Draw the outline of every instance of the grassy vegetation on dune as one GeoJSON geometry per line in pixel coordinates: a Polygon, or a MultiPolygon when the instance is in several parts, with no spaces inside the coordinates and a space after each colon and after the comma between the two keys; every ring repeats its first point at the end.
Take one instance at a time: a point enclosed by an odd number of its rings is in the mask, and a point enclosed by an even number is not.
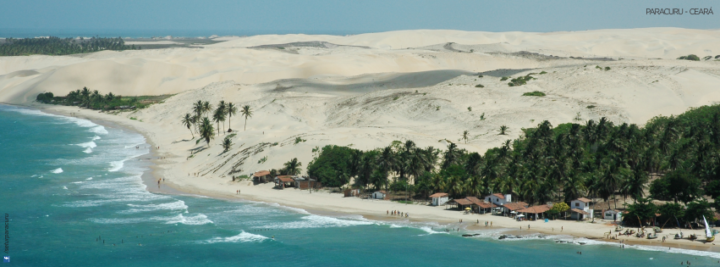
{"type": "Polygon", "coordinates": [[[68,106],[76,106],[96,110],[129,110],[146,108],[150,105],[161,102],[173,95],[145,96],[122,96],[109,93],[105,95],[100,94],[97,90],[91,91],[84,87],[82,90],[71,91],[67,96],[57,96],[49,92],[38,94],[35,101],[47,104],[63,105],[68,106]]]}
{"type": "Polygon", "coordinates": [[[534,91],[532,92],[527,92],[522,95],[525,96],[538,96],[543,97],[541,96],[546,96],[546,94],[542,92],[538,91],[534,91]]]}

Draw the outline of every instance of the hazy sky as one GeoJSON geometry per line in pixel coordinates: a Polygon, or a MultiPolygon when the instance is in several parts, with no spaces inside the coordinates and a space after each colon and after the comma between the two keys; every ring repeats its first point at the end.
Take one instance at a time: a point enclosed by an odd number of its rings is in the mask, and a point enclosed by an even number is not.
{"type": "Polygon", "coordinates": [[[182,30],[217,30],[225,32],[289,33],[351,33],[414,29],[452,29],[482,31],[571,31],[608,28],[675,27],[709,29],[720,29],[720,1],[608,1],[604,0],[586,1],[459,1],[435,0],[391,1],[362,0],[344,1],[307,0],[299,1],[273,0],[238,1],[226,0],[209,0],[201,1],[179,0],[28,0],[17,1],[2,0],[0,12],[0,29],[87,29],[182,30]],[[711,8],[713,3],[717,4],[714,15],[645,15],[646,8],[711,8]]]}

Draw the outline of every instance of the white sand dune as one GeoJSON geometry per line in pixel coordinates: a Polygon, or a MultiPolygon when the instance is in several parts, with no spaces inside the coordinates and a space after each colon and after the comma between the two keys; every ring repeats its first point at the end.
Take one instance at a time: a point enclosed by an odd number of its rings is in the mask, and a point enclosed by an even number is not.
{"type": "MultiPolygon", "coordinates": [[[[306,166],[312,158],[312,148],[331,144],[370,149],[386,146],[394,140],[413,140],[420,146],[446,147],[449,141],[471,151],[484,152],[522,134],[521,128],[533,127],[545,119],[556,124],[608,117],[613,122],[643,124],[654,116],[680,114],[689,108],[720,102],[720,61],[688,61],[675,59],[682,55],[714,56],[720,54],[720,31],[671,28],[542,33],[507,32],[501,33],[426,30],[377,33],[346,36],[312,35],[271,35],[223,38],[224,42],[197,48],[184,48],[115,52],[109,51],[85,55],[61,56],[0,57],[0,102],[29,105],[39,92],[48,91],[61,94],[86,86],[92,90],[123,95],[177,94],[164,102],[136,112],[112,115],[83,110],[78,114],[129,125],[144,133],[166,159],[159,161],[157,174],[182,190],[200,194],[231,196],[240,188],[242,197],[291,205],[365,214],[383,213],[397,204],[379,201],[368,204],[359,200],[343,200],[336,194],[314,196],[289,190],[283,191],[231,181],[230,176],[246,174],[263,169],[282,168],[284,162],[296,157],[306,166]],[[180,119],[197,100],[209,101],[215,106],[219,100],[252,107],[255,115],[247,120],[247,130],[243,130],[244,119],[237,115],[231,119],[235,146],[224,154],[219,143],[227,134],[222,133],[205,149],[205,143],[192,140],[190,131],[181,125],[180,119]],[[521,86],[510,87],[499,77],[531,74],[536,78],[521,86]],[[546,97],[521,96],[530,91],[545,91],[546,97]],[[460,139],[464,130],[470,131],[470,140],[466,144],[460,139]],[[508,135],[498,135],[501,124],[509,127],[508,135]],[[201,150],[189,159],[191,150],[201,150]],[[305,141],[296,144],[297,136],[305,141]]],[[[456,216],[434,208],[416,207],[411,213],[434,219],[456,216]]],[[[43,106],[61,112],[79,112],[74,108],[43,106]]]]}

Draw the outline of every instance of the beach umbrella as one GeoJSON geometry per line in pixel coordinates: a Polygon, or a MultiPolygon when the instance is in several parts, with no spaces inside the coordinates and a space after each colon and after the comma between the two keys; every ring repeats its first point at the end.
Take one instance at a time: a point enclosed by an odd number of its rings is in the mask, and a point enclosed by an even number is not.
{"type": "Polygon", "coordinates": [[[521,214],[516,217],[524,217],[526,216],[521,214]]]}
{"type": "Polygon", "coordinates": [[[466,207],[465,210],[471,210],[471,208],[470,207],[466,207]]]}
{"type": "Polygon", "coordinates": [[[511,214],[516,214],[517,212],[516,211],[512,211],[511,214]]]}

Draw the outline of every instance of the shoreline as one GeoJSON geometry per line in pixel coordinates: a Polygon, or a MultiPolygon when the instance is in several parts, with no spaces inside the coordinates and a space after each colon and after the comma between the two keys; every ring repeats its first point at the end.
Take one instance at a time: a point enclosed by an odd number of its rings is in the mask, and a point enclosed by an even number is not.
{"type": "MultiPolygon", "coordinates": [[[[194,195],[232,201],[242,200],[276,204],[292,208],[302,209],[311,214],[329,216],[358,215],[369,220],[388,222],[435,223],[442,227],[461,228],[465,231],[484,229],[495,229],[507,232],[509,234],[526,236],[535,234],[548,235],[563,235],[616,244],[620,241],[603,238],[602,233],[613,231],[614,227],[597,219],[595,224],[581,225],[588,222],[565,221],[555,220],[545,224],[541,221],[529,221],[518,222],[506,217],[473,214],[465,215],[458,211],[420,205],[409,205],[389,201],[363,200],[356,198],[332,198],[342,194],[317,192],[309,193],[305,191],[288,189],[282,190],[267,189],[268,184],[260,184],[256,186],[244,186],[247,181],[226,183],[241,190],[241,195],[227,194],[207,188],[201,188],[190,184],[184,185],[178,184],[167,170],[179,168],[178,164],[170,161],[179,156],[160,149],[153,137],[163,135],[158,131],[153,132],[149,129],[161,127],[141,126],[142,122],[134,121],[118,115],[103,114],[96,111],[66,106],[44,105],[32,103],[27,105],[6,105],[39,110],[52,114],[86,119],[103,126],[116,127],[135,132],[143,136],[147,144],[151,146],[148,154],[137,159],[148,159],[147,170],[142,173],[142,180],[148,191],[152,193],[190,196],[194,195]],[[400,218],[396,216],[389,216],[381,213],[383,209],[405,211],[410,212],[410,218],[400,218]],[[316,194],[312,197],[306,196],[305,199],[312,198],[335,201],[324,205],[313,205],[312,201],[303,201],[302,195],[316,194]],[[295,201],[263,195],[265,193],[290,195],[295,201]],[[154,182],[166,176],[170,177],[156,190],[154,182]],[[495,222],[494,227],[483,227],[483,221],[495,222]],[[565,231],[558,232],[556,228],[564,228],[565,231]],[[247,188],[250,194],[242,193],[247,188]]],[[[668,242],[660,244],[660,239],[651,240],[632,237],[622,237],[626,244],[667,248],[673,248],[720,253],[720,246],[706,244],[684,240],[673,240],[671,235],[682,230],[687,235],[694,233],[701,235],[703,231],[684,229],[665,229],[663,235],[669,235],[668,242]]]]}

